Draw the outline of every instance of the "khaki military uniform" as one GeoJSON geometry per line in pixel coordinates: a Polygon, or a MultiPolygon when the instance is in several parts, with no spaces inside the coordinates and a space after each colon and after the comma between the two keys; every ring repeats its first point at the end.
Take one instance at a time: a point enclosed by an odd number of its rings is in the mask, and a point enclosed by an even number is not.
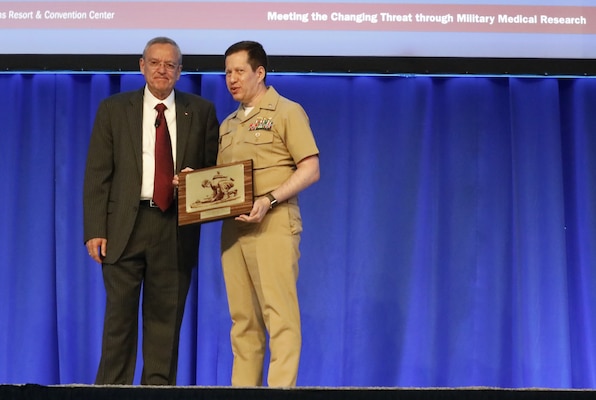
{"type": "MultiPolygon", "coordinates": [[[[261,386],[263,381],[263,366],[266,347],[266,332],[268,332],[271,357],[267,380],[269,386],[295,386],[301,349],[301,337],[300,316],[296,287],[298,272],[299,246],[302,223],[297,198],[292,198],[269,211],[260,224],[239,222],[231,218],[223,221],[221,246],[223,270],[232,322],[231,338],[234,361],[232,376],[232,386],[261,386]]],[[[279,95],[273,87],[269,87],[259,104],[246,116],[242,107],[227,117],[221,125],[218,164],[225,164],[249,159],[253,160],[254,193],[256,197],[262,196],[277,188],[291,176],[296,169],[296,164],[306,157],[319,154],[306,114],[300,105],[279,95]]]]}

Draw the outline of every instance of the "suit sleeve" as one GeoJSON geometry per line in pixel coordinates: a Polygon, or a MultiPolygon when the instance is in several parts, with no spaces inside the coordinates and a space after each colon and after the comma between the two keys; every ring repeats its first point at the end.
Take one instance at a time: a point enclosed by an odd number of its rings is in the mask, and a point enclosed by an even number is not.
{"type": "Polygon", "coordinates": [[[111,179],[113,172],[113,148],[107,104],[104,100],[99,106],[94,123],[89,145],[84,179],[83,196],[83,203],[84,243],[92,238],[100,237],[107,238],[107,223],[106,219],[108,199],[111,187],[111,179]]]}
{"type": "Polygon", "coordinates": [[[219,123],[216,114],[214,105],[210,102],[207,112],[206,124],[205,147],[205,153],[204,151],[205,158],[204,163],[206,168],[208,167],[216,165],[217,153],[218,149],[219,133],[219,123]]]}

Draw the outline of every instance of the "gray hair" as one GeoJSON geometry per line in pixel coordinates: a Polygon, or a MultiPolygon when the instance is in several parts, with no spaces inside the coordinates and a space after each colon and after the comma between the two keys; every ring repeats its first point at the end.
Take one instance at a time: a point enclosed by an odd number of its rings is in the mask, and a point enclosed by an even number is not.
{"type": "Polygon", "coordinates": [[[168,44],[173,46],[176,50],[178,54],[178,63],[182,65],[182,53],[179,46],[178,45],[173,39],[167,37],[159,36],[161,37],[156,37],[148,41],[143,51],[143,58],[145,58],[146,53],[148,50],[148,48],[155,44],[168,44]]]}

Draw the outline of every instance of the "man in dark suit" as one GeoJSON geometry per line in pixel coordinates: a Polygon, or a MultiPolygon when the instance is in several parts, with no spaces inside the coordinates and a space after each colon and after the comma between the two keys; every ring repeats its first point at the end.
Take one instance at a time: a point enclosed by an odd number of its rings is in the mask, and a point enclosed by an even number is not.
{"type": "Polygon", "coordinates": [[[136,361],[139,299],[142,287],[143,353],[144,365],[140,384],[157,385],[176,385],[176,379],[180,328],[193,267],[197,264],[200,228],[197,224],[178,227],[176,200],[157,206],[154,201],[154,175],[158,162],[155,156],[157,126],[167,122],[175,169],[167,180],[169,193],[174,194],[178,180],[176,172],[215,165],[219,126],[213,104],[198,96],[173,89],[182,71],[182,56],[178,45],[169,38],[159,37],[148,41],[139,64],[147,85],[140,90],[116,94],[102,101],[98,109],[90,141],[84,184],[84,240],[90,256],[101,265],[106,293],[106,304],[101,358],[95,384],[132,384],[136,361]],[[166,109],[162,116],[156,110],[162,102],[166,109]]]}

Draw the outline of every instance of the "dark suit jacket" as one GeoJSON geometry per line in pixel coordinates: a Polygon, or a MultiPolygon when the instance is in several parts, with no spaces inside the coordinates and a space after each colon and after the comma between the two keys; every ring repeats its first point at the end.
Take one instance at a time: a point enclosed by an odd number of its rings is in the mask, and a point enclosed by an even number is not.
{"type": "MultiPolygon", "coordinates": [[[[142,173],[142,133],[143,89],[135,91],[120,93],[103,100],[99,105],[91,136],[86,166],[83,198],[84,206],[84,241],[94,238],[107,238],[107,255],[103,262],[113,264],[120,258],[133,229],[139,208],[142,173]]],[[[197,95],[176,91],[177,154],[176,167],[177,172],[186,167],[197,169],[215,165],[217,152],[219,126],[213,104],[197,95]]],[[[178,254],[183,266],[190,267],[196,265],[197,261],[200,225],[194,224],[178,227],[178,254]]]]}

